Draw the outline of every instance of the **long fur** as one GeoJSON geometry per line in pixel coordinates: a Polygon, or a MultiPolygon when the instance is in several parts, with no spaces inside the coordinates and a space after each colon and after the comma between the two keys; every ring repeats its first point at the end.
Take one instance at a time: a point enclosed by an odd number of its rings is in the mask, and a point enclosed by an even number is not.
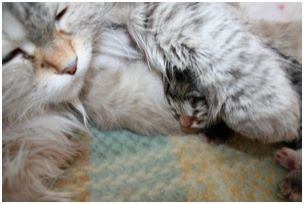
{"type": "Polygon", "coordinates": [[[71,199],[71,194],[67,192],[54,192],[51,185],[64,174],[64,170],[77,156],[83,147],[79,143],[79,134],[88,134],[85,124],[86,116],[101,129],[126,128],[144,134],[162,133],[167,134],[180,131],[179,124],[173,117],[169,106],[165,98],[161,75],[155,71],[149,71],[156,65],[165,66],[161,60],[155,64],[145,61],[144,57],[149,58],[158,53],[149,53],[145,56],[137,49],[126,30],[127,23],[132,11],[142,12],[142,10],[133,10],[137,5],[141,7],[142,3],[113,3],[47,3],[8,3],[3,6],[3,37],[2,52],[4,57],[17,47],[34,56],[38,50],[43,51],[45,47],[52,46],[53,40],[52,31],[64,33],[73,47],[78,57],[78,65],[76,74],[71,76],[55,73],[52,67],[43,67],[39,64],[27,59],[21,53],[2,66],[3,80],[2,94],[3,110],[3,200],[8,201],[63,201],[71,199]],[[67,11],[59,20],[55,20],[55,15],[67,7],[67,11]],[[82,116],[75,114],[74,110],[78,111],[82,116]]]}
{"type": "MultiPolygon", "coordinates": [[[[299,96],[293,88],[284,69],[285,64],[280,61],[281,57],[275,52],[264,44],[256,35],[251,32],[247,22],[236,8],[226,4],[218,3],[147,3],[140,4],[130,12],[128,26],[131,35],[138,45],[151,65],[165,75],[166,69],[175,70],[190,70],[198,76],[192,80],[199,80],[199,87],[192,88],[205,93],[209,103],[208,123],[221,119],[232,129],[250,138],[266,142],[290,141],[298,137],[298,133],[300,117],[300,109],[299,96]]],[[[184,106],[180,103],[179,107],[184,106]]]]}
{"type": "Polygon", "coordinates": [[[47,112],[41,116],[37,116],[25,122],[17,124],[11,129],[3,132],[3,175],[2,179],[3,193],[3,200],[10,201],[58,201],[69,200],[72,194],[68,192],[56,192],[51,189],[53,183],[64,174],[64,168],[68,167],[70,162],[74,160],[84,147],[79,144],[79,134],[84,134],[84,130],[78,129],[83,125],[69,114],[47,112]]]}
{"type": "Polygon", "coordinates": [[[54,69],[43,67],[20,54],[3,64],[3,85],[2,89],[3,101],[3,197],[4,201],[67,201],[72,198],[72,194],[68,192],[55,192],[52,188],[52,184],[64,174],[64,170],[77,156],[84,147],[79,144],[79,134],[87,135],[88,119],[103,129],[118,128],[125,128],[135,131],[148,134],[159,133],[167,134],[180,131],[178,122],[172,116],[164,96],[161,80],[157,73],[149,72],[147,66],[142,60],[142,56],[134,47],[127,33],[122,31],[106,21],[114,22],[117,15],[101,17],[114,6],[110,4],[68,4],[68,11],[58,22],[52,14],[60,12],[67,4],[32,4],[7,3],[4,7],[4,16],[3,43],[2,48],[4,57],[18,47],[29,55],[36,55],[37,51],[52,45],[54,39],[51,34],[47,39],[41,32],[33,33],[32,29],[44,29],[44,23],[40,21],[39,26],[35,24],[37,19],[28,20],[26,10],[30,10],[35,13],[36,18],[44,19],[48,22],[50,17],[54,22],[54,27],[48,29],[59,31],[67,33],[78,56],[78,64],[76,74],[72,76],[54,73],[54,69]],[[46,7],[50,9],[37,10],[33,8],[46,7]],[[132,67],[130,71],[126,71],[128,67],[132,67]]]}

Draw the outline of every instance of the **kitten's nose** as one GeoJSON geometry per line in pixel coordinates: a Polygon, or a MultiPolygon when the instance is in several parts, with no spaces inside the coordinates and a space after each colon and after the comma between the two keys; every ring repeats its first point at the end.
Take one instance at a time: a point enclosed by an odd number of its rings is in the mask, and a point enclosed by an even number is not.
{"type": "Polygon", "coordinates": [[[195,117],[186,116],[182,115],[181,117],[180,115],[180,124],[184,127],[191,127],[191,126],[196,119],[195,117]]]}
{"type": "Polygon", "coordinates": [[[68,74],[73,75],[76,73],[77,69],[77,62],[78,60],[76,56],[76,59],[72,60],[69,62],[68,62],[66,67],[63,71],[64,74],[68,74]]]}

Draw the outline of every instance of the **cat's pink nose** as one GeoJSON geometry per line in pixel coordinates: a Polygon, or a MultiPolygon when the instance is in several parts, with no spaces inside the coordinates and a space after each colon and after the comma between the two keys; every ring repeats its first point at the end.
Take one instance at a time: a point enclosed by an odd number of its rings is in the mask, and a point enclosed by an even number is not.
{"type": "Polygon", "coordinates": [[[181,117],[180,115],[180,124],[184,127],[191,127],[191,126],[196,119],[195,117],[186,116],[182,115],[181,117]]]}
{"type": "Polygon", "coordinates": [[[63,71],[64,74],[68,74],[73,75],[76,73],[77,69],[77,60],[78,62],[77,57],[76,59],[71,61],[72,62],[69,62],[65,69],[63,71]]]}

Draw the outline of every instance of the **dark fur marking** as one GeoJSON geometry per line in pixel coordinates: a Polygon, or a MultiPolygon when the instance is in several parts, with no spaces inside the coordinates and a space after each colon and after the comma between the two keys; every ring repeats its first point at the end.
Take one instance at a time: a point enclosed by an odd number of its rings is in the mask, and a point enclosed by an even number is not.
{"type": "Polygon", "coordinates": [[[229,44],[232,40],[236,38],[241,32],[242,34],[242,31],[240,30],[236,30],[233,32],[232,33],[226,40],[224,44],[225,45],[229,44]]]}
{"type": "Polygon", "coordinates": [[[231,135],[233,131],[223,122],[221,121],[216,123],[215,123],[211,125],[203,131],[206,135],[209,141],[214,141],[216,140],[222,143],[226,141],[231,135]]]}

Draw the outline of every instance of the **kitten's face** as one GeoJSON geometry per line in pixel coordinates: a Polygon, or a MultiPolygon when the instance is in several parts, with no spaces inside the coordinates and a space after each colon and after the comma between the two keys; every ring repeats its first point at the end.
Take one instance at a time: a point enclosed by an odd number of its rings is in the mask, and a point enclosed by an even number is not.
{"type": "MultiPolygon", "coordinates": [[[[94,5],[64,4],[66,3],[5,3],[3,6],[3,29],[2,33],[3,37],[2,54],[3,76],[3,92],[11,88],[10,92],[14,92],[19,89],[28,90],[24,94],[43,104],[65,102],[73,99],[77,97],[84,82],[84,76],[87,71],[91,59],[92,51],[93,31],[91,30],[90,23],[94,23],[97,17],[96,13],[90,12],[94,5]],[[13,88],[10,84],[14,84],[13,88]],[[95,19],[91,16],[96,16],[95,19]]],[[[98,7],[103,8],[100,3],[98,7]]],[[[102,13],[102,9],[97,10],[102,13]]],[[[102,20],[102,14],[99,15],[102,20]]]]}
{"type": "Polygon", "coordinates": [[[173,73],[167,69],[167,74],[168,80],[165,80],[165,91],[168,102],[172,109],[176,118],[179,119],[181,126],[188,128],[202,128],[206,127],[206,123],[208,115],[208,108],[206,99],[198,85],[192,73],[188,70],[181,71],[175,70],[173,73]]]}

